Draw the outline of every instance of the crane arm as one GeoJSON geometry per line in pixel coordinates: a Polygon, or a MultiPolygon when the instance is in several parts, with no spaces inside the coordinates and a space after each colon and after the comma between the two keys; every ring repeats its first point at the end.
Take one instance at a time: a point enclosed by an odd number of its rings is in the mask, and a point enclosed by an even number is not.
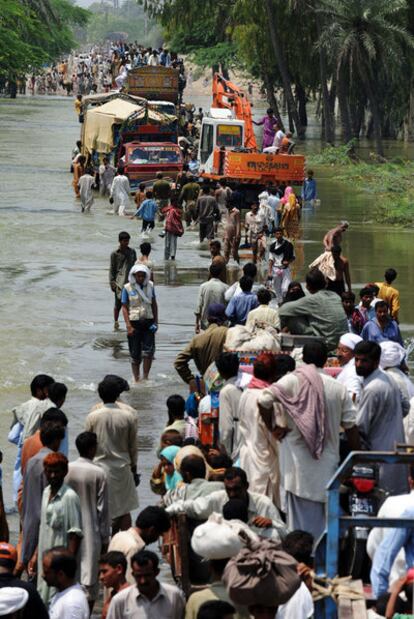
{"type": "Polygon", "coordinates": [[[237,119],[244,121],[245,125],[245,138],[244,147],[257,150],[257,145],[253,127],[251,107],[245,93],[230,81],[225,79],[216,72],[213,78],[213,107],[233,110],[237,119]]]}

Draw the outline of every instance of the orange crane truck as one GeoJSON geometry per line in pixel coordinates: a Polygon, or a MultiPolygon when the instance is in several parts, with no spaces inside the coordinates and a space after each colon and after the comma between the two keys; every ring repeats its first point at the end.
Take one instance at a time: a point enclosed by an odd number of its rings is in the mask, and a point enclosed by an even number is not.
{"type": "Polygon", "coordinates": [[[201,131],[198,156],[201,166],[201,174],[203,178],[217,181],[224,179],[229,186],[242,185],[248,194],[255,193],[270,184],[301,184],[304,179],[305,159],[303,155],[262,153],[258,150],[253,128],[252,113],[250,104],[244,92],[235,85],[216,73],[213,80],[213,104],[208,114],[203,117],[201,131]]]}

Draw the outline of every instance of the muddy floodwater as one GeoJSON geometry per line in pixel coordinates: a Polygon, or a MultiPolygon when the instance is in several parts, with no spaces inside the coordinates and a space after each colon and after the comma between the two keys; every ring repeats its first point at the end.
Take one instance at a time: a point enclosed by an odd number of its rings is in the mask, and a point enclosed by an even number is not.
{"type": "MultiPolygon", "coordinates": [[[[0,101],[0,284],[1,290],[0,355],[0,448],[3,452],[3,486],[6,505],[11,506],[12,471],[17,447],[7,442],[12,407],[30,398],[29,384],[35,373],[44,372],[67,384],[69,391],[64,409],[70,421],[70,456],[75,457],[74,439],[83,428],[85,416],[97,399],[96,388],[99,381],[106,373],[115,373],[129,379],[130,373],[125,331],[114,333],[112,315],[113,297],[108,284],[108,265],[110,252],[116,248],[119,230],[129,230],[134,248],[139,246],[139,223],[110,215],[108,201],[97,197],[91,214],[81,215],[79,204],[74,198],[69,171],[70,152],[80,134],[72,99],[38,97],[0,101]]],[[[139,467],[142,477],[139,493],[141,507],[157,500],[149,488],[150,471],[155,462],[155,448],[166,419],[165,399],[172,393],[186,394],[186,388],[173,369],[173,358],[193,334],[194,312],[198,286],[206,277],[209,262],[207,247],[199,248],[196,231],[188,232],[179,240],[176,263],[163,264],[163,241],[155,230],[154,238],[155,282],[159,308],[160,326],[156,342],[157,348],[150,381],[132,388],[125,399],[139,411],[139,467]]],[[[350,259],[352,280],[356,289],[366,282],[381,280],[385,267],[395,267],[398,272],[397,286],[401,292],[401,325],[404,337],[409,338],[414,333],[412,295],[414,283],[414,233],[410,230],[397,230],[377,224],[370,207],[375,199],[355,195],[352,187],[339,186],[333,178],[317,178],[321,207],[302,213],[302,238],[296,245],[295,277],[303,280],[307,265],[321,252],[324,232],[343,218],[351,223],[343,243],[343,253],[350,259]]],[[[13,540],[16,536],[17,517],[9,516],[13,540]]],[[[320,147],[316,139],[306,143],[306,151],[320,147]]],[[[237,278],[237,265],[230,265],[231,276],[237,278]]],[[[209,101],[205,98],[194,102],[207,108],[209,101]]]]}

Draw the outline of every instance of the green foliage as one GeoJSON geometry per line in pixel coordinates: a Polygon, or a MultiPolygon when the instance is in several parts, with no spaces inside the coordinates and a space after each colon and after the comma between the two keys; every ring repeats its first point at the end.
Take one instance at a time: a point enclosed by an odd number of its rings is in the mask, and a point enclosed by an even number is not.
{"type": "Polygon", "coordinates": [[[68,52],[76,45],[73,35],[72,27],[76,25],[85,25],[89,15],[88,11],[74,5],[68,0],[8,0],[2,3],[0,15],[0,76],[4,79],[14,80],[20,75],[32,68],[38,68],[43,64],[56,58],[63,53],[68,52]]]}
{"type": "Polygon", "coordinates": [[[170,48],[182,54],[189,54],[196,63],[203,67],[217,65],[234,66],[237,49],[232,40],[232,34],[235,24],[233,10],[236,0],[203,0],[203,2],[195,2],[191,0],[166,0],[162,3],[158,0],[141,0],[141,2],[150,15],[156,18],[163,28],[164,34],[170,48]]]}
{"type": "Polygon", "coordinates": [[[93,14],[93,19],[90,20],[87,32],[87,40],[91,43],[103,41],[107,38],[107,34],[113,32],[120,32],[128,34],[128,40],[132,41],[136,40],[141,44],[148,46],[158,46],[162,40],[161,32],[155,21],[146,15],[143,8],[136,3],[135,0],[129,0],[121,5],[119,9],[114,9],[113,4],[106,2],[96,2],[88,8],[93,14]]]}
{"type": "Polygon", "coordinates": [[[337,166],[350,165],[354,158],[350,158],[354,151],[357,141],[352,139],[348,144],[334,147],[333,146],[329,146],[323,149],[321,153],[311,155],[311,159],[307,158],[308,165],[312,166],[317,165],[326,165],[337,166]]]}
{"type": "Polygon", "coordinates": [[[307,162],[309,167],[315,167],[327,174],[334,174],[335,180],[348,186],[352,186],[355,192],[375,197],[375,205],[377,221],[394,225],[414,226],[414,187],[412,181],[414,173],[414,163],[400,159],[383,163],[378,163],[374,161],[355,161],[349,157],[349,148],[353,144],[344,146],[324,149],[320,155],[312,155],[307,162]]]}

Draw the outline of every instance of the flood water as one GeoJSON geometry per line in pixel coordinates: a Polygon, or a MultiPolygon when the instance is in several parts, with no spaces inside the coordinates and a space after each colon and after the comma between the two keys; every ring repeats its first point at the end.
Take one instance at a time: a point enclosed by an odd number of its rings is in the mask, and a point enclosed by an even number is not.
{"type": "MultiPolygon", "coordinates": [[[[80,134],[72,99],[38,97],[0,101],[0,283],[1,287],[0,428],[0,448],[3,452],[3,486],[6,504],[11,505],[12,471],[17,448],[7,442],[12,407],[30,398],[29,383],[36,373],[46,373],[67,384],[69,391],[64,409],[70,421],[70,456],[75,457],[74,439],[83,428],[85,416],[97,399],[95,391],[99,381],[106,373],[115,373],[129,379],[130,373],[125,332],[114,333],[112,313],[113,297],[108,284],[109,255],[116,247],[119,230],[128,230],[132,237],[132,246],[137,248],[140,243],[138,222],[108,214],[108,201],[97,198],[91,214],[81,215],[79,204],[74,198],[69,167],[71,149],[80,134]]],[[[158,237],[159,229],[154,236],[155,281],[159,307],[160,327],[157,337],[157,350],[150,381],[132,388],[125,399],[139,411],[139,467],[142,477],[139,493],[141,507],[158,500],[149,489],[150,471],[155,462],[154,450],[166,420],[165,399],[172,393],[186,394],[186,388],[173,369],[173,358],[193,334],[194,308],[199,284],[205,280],[209,263],[207,248],[199,249],[196,232],[187,232],[179,242],[176,264],[163,264],[163,240],[158,237]]],[[[357,289],[367,282],[381,280],[385,269],[392,266],[399,272],[397,286],[401,292],[401,320],[404,338],[414,333],[414,310],[411,304],[414,281],[414,236],[412,230],[398,230],[376,224],[373,208],[376,199],[355,195],[352,187],[339,186],[332,177],[321,177],[316,174],[321,207],[302,213],[303,240],[297,243],[296,277],[303,279],[307,266],[322,250],[321,240],[326,230],[342,219],[350,220],[350,229],[343,242],[343,253],[350,259],[352,280],[357,289]]],[[[16,536],[17,518],[11,515],[12,540],[16,536]]],[[[320,148],[317,140],[310,140],[305,149],[320,148]]],[[[210,101],[203,99],[195,103],[207,107],[210,101]]],[[[233,277],[237,277],[237,266],[231,266],[233,277]]]]}

